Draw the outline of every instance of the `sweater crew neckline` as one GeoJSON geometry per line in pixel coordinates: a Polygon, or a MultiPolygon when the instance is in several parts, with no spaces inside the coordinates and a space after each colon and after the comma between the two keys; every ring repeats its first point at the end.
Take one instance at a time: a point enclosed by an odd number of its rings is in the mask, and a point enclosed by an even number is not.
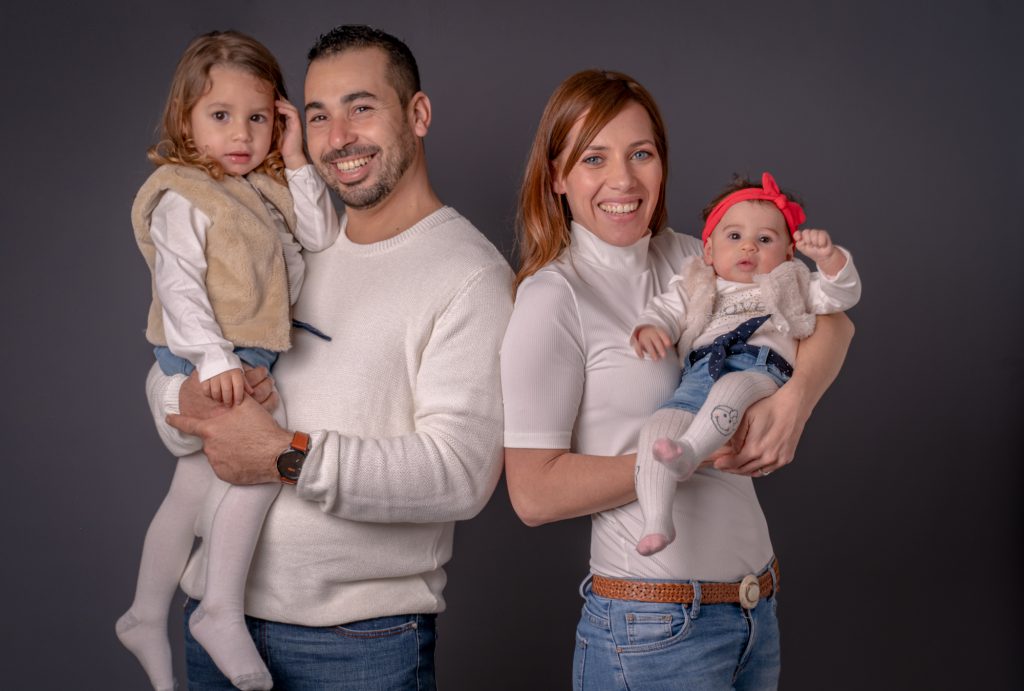
{"type": "Polygon", "coordinates": [[[364,244],[352,242],[348,237],[346,232],[348,219],[347,214],[342,216],[340,233],[336,242],[347,252],[355,254],[368,255],[385,252],[402,245],[430,230],[459,217],[459,213],[453,208],[449,206],[443,206],[393,237],[374,243],[364,244]]]}
{"type": "Polygon", "coordinates": [[[624,247],[609,244],[577,222],[573,221],[570,228],[571,240],[569,250],[573,258],[625,275],[636,275],[648,270],[648,252],[651,235],[650,231],[632,245],[624,247]]]}

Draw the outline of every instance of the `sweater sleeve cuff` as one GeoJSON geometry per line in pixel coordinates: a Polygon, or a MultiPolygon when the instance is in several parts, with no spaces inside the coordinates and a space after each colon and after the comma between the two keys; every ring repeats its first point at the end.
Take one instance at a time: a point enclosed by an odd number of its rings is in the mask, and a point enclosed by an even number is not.
{"type": "Polygon", "coordinates": [[[328,431],[321,430],[310,433],[310,447],[307,453],[296,487],[297,496],[308,501],[317,501],[320,497],[316,489],[317,479],[324,473],[324,448],[328,435],[328,431]]]}

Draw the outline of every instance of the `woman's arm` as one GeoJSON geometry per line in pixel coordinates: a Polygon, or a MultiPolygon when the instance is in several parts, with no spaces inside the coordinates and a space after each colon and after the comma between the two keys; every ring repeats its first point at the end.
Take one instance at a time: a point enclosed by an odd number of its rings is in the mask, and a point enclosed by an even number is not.
{"type": "Polygon", "coordinates": [[[747,475],[767,474],[791,462],[804,427],[818,401],[835,379],[841,368],[854,333],[854,325],[844,313],[818,316],[814,334],[799,344],[794,375],[779,391],[749,408],[732,440],[732,446],[739,451],[718,456],[714,466],[720,470],[747,475]]]}
{"type": "Polygon", "coordinates": [[[562,449],[537,449],[505,448],[505,471],[510,499],[516,513],[525,524],[534,527],[547,523],[591,514],[617,507],[635,500],[634,475],[635,453],[616,457],[582,455],[562,449]]]}

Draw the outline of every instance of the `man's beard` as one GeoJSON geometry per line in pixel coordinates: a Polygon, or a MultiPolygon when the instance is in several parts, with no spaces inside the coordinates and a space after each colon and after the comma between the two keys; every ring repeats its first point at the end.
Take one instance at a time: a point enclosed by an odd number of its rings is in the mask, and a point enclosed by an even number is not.
{"type": "Polygon", "coordinates": [[[400,139],[390,153],[383,153],[381,147],[350,147],[340,150],[333,150],[321,156],[320,169],[321,177],[336,191],[346,207],[354,209],[369,209],[380,203],[391,193],[413,161],[415,153],[416,142],[411,132],[404,130],[400,139]],[[377,180],[372,182],[362,181],[354,185],[346,185],[338,181],[333,175],[334,161],[347,157],[378,154],[381,164],[377,180]]]}

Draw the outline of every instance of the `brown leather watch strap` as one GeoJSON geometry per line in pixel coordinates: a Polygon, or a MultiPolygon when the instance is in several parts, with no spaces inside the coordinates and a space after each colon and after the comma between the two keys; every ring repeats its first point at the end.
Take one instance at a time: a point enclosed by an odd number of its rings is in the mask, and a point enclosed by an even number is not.
{"type": "Polygon", "coordinates": [[[301,452],[304,454],[308,454],[311,441],[309,434],[304,432],[296,431],[293,436],[290,446],[291,448],[301,452]]]}

